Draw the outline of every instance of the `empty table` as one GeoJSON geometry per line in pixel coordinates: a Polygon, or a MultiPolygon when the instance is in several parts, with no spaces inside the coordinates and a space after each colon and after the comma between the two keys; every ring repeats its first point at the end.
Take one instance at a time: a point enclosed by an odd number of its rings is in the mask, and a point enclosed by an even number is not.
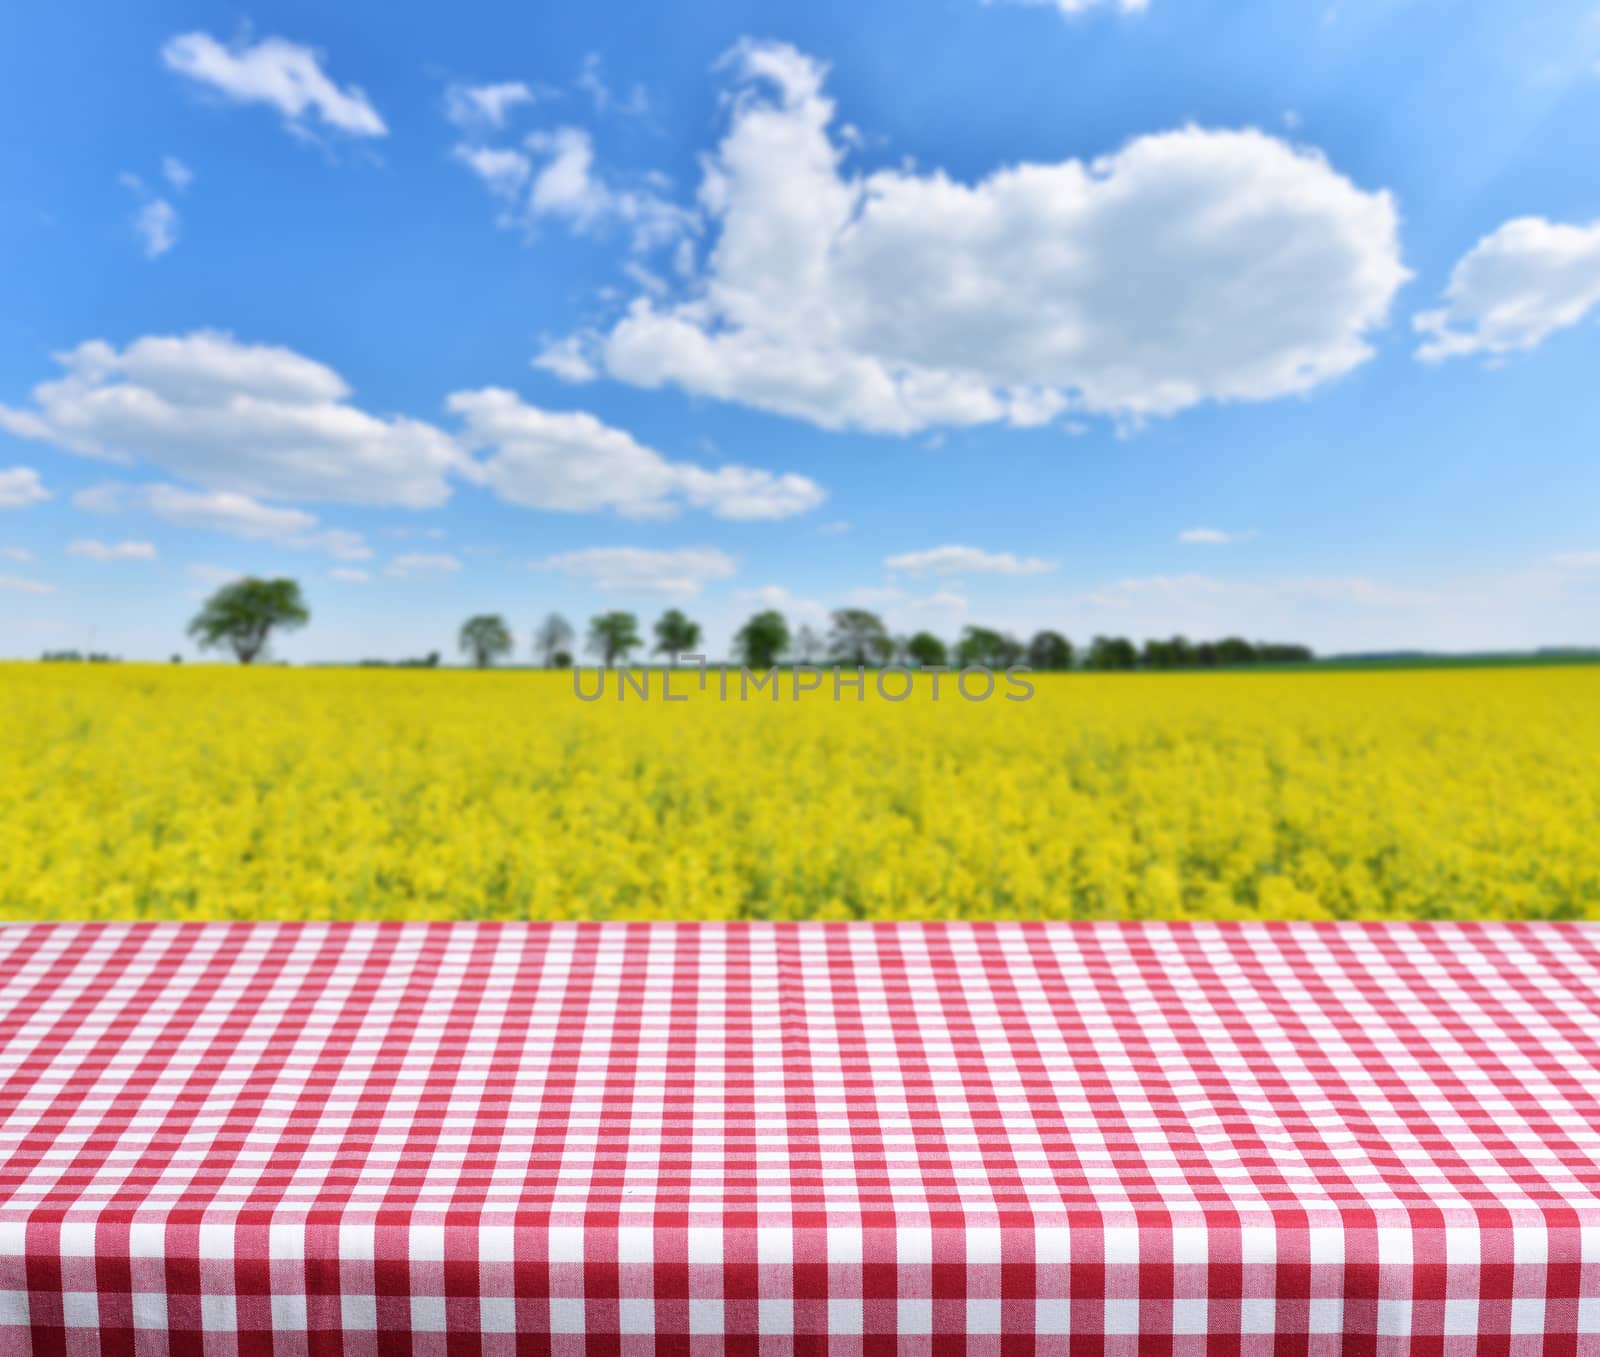
{"type": "Polygon", "coordinates": [[[31,924],[0,928],[0,1351],[9,1354],[331,1354],[1600,1352],[1600,933],[1576,924],[512,924],[462,923],[31,924]]]}

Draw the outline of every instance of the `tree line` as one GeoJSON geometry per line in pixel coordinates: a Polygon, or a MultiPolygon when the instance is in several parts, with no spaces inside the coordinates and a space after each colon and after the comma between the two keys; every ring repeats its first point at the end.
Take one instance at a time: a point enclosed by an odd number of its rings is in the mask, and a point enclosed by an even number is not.
{"type": "MultiPolygon", "coordinates": [[[[953,645],[928,630],[906,635],[893,635],[876,613],[852,608],[833,611],[825,634],[805,624],[792,631],[781,611],[765,610],[752,615],[733,637],[733,659],[751,670],[765,670],[781,664],[840,664],[855,667],[898,665],[920,668],[983,667],[999,670],[1022,664],[1035,671],[1098,670],[1174,670],[1308,662],[1315,657],[1310,648],[1298,644],[1254,643],[1239,637],[1193,642],[1185,637],[1146,641],[1141,649],[1124,637],[1096,636],[1082,652],[1057,630],[1041,630],[1026,642],[992,628],[969,624],[953,645]]],[[[653,623],[653,645],[647,643],[636,614],[618,609],[591,617],[586,637],[586,650],[607,667],[629,662],[637,651],[673,661],[700,651],[702,627],[677,608],[670,608],[653,623]]],[[[500,615],[482,614],[464,622],[457,641],[461,650],[477,667],[487,667],[515,651],[511,629],[500,615]]],[[[533,657],[546,667],[571,667],[575,629],[560,613],[551,613],[534,632],[533,657]]]]}
{"type": "MultiPolygon", "coordinates": [[[[1047,672],[1078,668],[1103,671],[1195,669],[1308,662],[1315,657],[1304,645],[1251,642],[1240,637],[1196,642],[1182,636],[1146,641],[1141,648],[1126,637],[1097,636],[1081,651],[1057,630],[1041,630],[1025,642],[1003,631],[968,624],[953,645],[928,630],[895,636],[875,612],[849,607],[832,612],[825,634],[806,623],[792,630],[782,612],[771,608],[753,614],[734,636],[734,660],[748,668],[764,670],[783,663],[879,667],[894,664],[920,668],[1008,668],[1016,664],[1047,672]]],[[[304,626],[311,618],[297,581],[247,578],[222,586],[209,598],[188,628],[200,648],[230,648],[241,664],[249,664],[262,654],[272,633],[304,626]]],[[[638,651],[672,661],[700,652],[702,626],[673,606],[654,622],[649,646],[635,613],[615,609],[590,618],[585,638],[585,650],[607,667],[628,663],[638,651]]],[[[458,650],[475,666],[485,669],[511,656],[516,648],[512,628],[500,614],[477,614],[464,621],[457,635],[458,650]]],[[[561,613],[550,613],[533,633],[533,658],[546,668],[565,668],[574,665],[575,628],[561,613]]],[[[407,667],[435,667],[440,657],[434,651],[424,659],[399,662],[407,667]]]]}

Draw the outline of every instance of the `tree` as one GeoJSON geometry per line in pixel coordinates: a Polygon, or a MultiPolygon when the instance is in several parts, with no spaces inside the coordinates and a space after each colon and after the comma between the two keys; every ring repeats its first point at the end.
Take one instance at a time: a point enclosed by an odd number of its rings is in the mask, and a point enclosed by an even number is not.
{"type": "Polygon", "coordinates": [[[1196,648],[1185,636],[1178,635],[1166,640],[1149,639],[1144,645],[1141,660],[1146,669],[1164,670],[1193,668],[1198,662],[1196,648]]]}
{"type": "Polygon", "coordinates": [[[832,612],[829,648],[836,661],[860,667],[884,663],[893,654],[893,644],[881,619],[873,613],[860,609],[843,609],[832,612]]]}
{"type": "Polygon", "coordinates": [[[795,634],[791,648],[792,652],[797,660],[802,663],[811,664],[822,658],[825,653],[825,644],[823,639],[813,627],[803,623],[795,634]]]}
{"type": "Polygon", "coordinates": [[[637,618],[627,611],[612,611],[591,618],[587,642],[590,652],[600,655],[605,666],[611,667],[619,660],[626,660],[629,652],[643,644],[638,632],[637,618]]]}
{"type": "Polygon", "coordinates": [[[487,668],[500,658],[511,653],[514,646],[512,632],[501,615],[480,614],[469,618],[461,627],[458,636],[458,647],[463,654],[469,655],[477,668],[487,668]]]}
{"type": "Polygon", "coordinates": [[[1002,670],[1018,662],[1024,654],[1024,647],[1014,638],[989,628],[968,625],[956,647],[956,661],[960,667],[982,666],[1002,670]]]}
{"type": "Polygon", "coordinates": [[[1311,649],[1303,645],[1278,643],[1263,643],[1258,648],[1257,654],[1260,662],[1277,664],[1288,663],[1302,663],[1311,661],[1314,657],[1311,649]]]}
{"type": "Polygon", "coordinates": [[[560,613],[551,612],[534,633],[534,648],[544,667],[558,667],[555,658],[558,653],[568,649],[574,638],[573,627],[560,613]]]}
{"type": "Polygon", "coordinates": [[[735,650],[741,664],[753,670],[772,668],[790,646],[790,633],[783,615],[775,610],[767,610],[752,616],[734,637],[735,650]]]}
{"type": "Polygon", "coordinates": [[[1059,633],[1051,630],[1042,630],[1034,635],[1028,646],[1026,658],[1030,667],[1042,671],[1055,671],[1071,669],[1073,663],[1074,651],[1071,643],[1059,633]]]}
{"type": "Polygon", "coordinates": [[[246,577],[217,588],[188,626],[188,634],[203,649],[230,647],[241,664],[249,664],[262,653],[273,629],[290,630],[304,626],[311,618],[296,580],[285,578],[265,579],[246,577]]]}
{"type": "Polygon", "coordinates": [[[673,664],[677,664],[679,655],[694,652],[700,643],[701,628],[676,607],[664,613],[655,624],[654,630],[657,641],[654,652],[670,654],[673,664]]]}
{"type": "Polygon", "coordinates": [[[906,645],[907,655],[912,662],[921,667],[945,667],[948,663],[948,651],[946,645],[938,636],[926,631],[919,631],[910,637],[906,645]]]}
{"type": "Polygon", "coordinates": [[[1216,642],[1217,662],[1222,665],[1234,665],[1251,664],[1257,661],[1257,651],[1255,646],[1248,641],[1238,637],[1227,637],[1216,642]]]}
{"type": "Polygon", "coordinates": [[[1139,653],[1132,642],[1125,638],[1097,636],[1092,641],[1086,661],[1088,668],[1099,670],[1130,670],[1136,667],[1139,653]]]}

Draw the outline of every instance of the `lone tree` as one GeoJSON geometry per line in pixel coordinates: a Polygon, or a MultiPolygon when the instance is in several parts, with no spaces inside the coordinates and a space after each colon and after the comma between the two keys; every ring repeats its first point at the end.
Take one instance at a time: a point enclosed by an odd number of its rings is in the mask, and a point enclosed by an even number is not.
{"type": "Polygon", "coordinates": [[[470,656],[476,668],[487,668],[500,658],[511,653],[513,649],[512,633],[501,615],[480,614],[470,618],[462,625],[458,637],[458,645],[461,652],[470,656]]]}
{"type": "Polygon", "coordinates": [[[893,655],[893,643],[880,618],[872,612],[860,609],[843,609],[832,612],[829,645],[835,660],[860,667],[885,663],[893,655]]]}
{"type": "Polygon", "coordinates": [[[588,649],[593,653],[600,655],[605,666],[611,667],[620,659],[625,660],[630,652],[643,644],[638,632],[637,620],[633,614],[625,611],[612,611],[591,618],[587,642],[588,649]]]}
{"type": "Polygon", "coordinates": [[[734,637],[735,649],[741,664],[750,669],[770,669],[790,647],[790,634],[786,621],[781,613],[775,610],[766,610],[752,616],[734,637]]]}
{"type": "Polygon", "coordinates": [[[535,653],[545,667],[558,667],[556,657],[559,653],[569,650],[574,637],[573,627],[560,613],[551,612],[534,634],[535,653]]]}
{"type": "Polygon", "coordinates": [[[665,612],[655,623],[654,630],[656,638],[655,652],[669,654],[675,666],[680,654],[693,652],[699,645],[701,634],[700,625],[688,618],[680,609],[674,608],[665,612]]]}
{"type": "Polygon", "coordinates": [[[920,667],[945,667],[948,663],[948,650],[942,639],[928,631],[919,631],[910,638],[906,646],[907,655],[911,661],[920,667]]]}
{"type": "Polygon", "coordinates": [[[203,649],[230,647],[241,664],[249,664],[261,654],[273,629],[292,630],[305,625],[311,619],[297,581],[287,578],[265,579],[247,577],[217,588],[188,626],[188,634],[203,649]]]}

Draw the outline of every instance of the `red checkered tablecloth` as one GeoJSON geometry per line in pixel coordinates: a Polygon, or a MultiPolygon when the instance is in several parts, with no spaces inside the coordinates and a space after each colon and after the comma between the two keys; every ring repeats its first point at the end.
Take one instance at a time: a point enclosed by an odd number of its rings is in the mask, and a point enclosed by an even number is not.
{"type": "Polygon", "coordinates": [[[1600,933],[1579,925],[759,924],[243,924],[0,927],[0,1355],[62,1355],[748,1353],[1600,1353],[1600,933]]]}

